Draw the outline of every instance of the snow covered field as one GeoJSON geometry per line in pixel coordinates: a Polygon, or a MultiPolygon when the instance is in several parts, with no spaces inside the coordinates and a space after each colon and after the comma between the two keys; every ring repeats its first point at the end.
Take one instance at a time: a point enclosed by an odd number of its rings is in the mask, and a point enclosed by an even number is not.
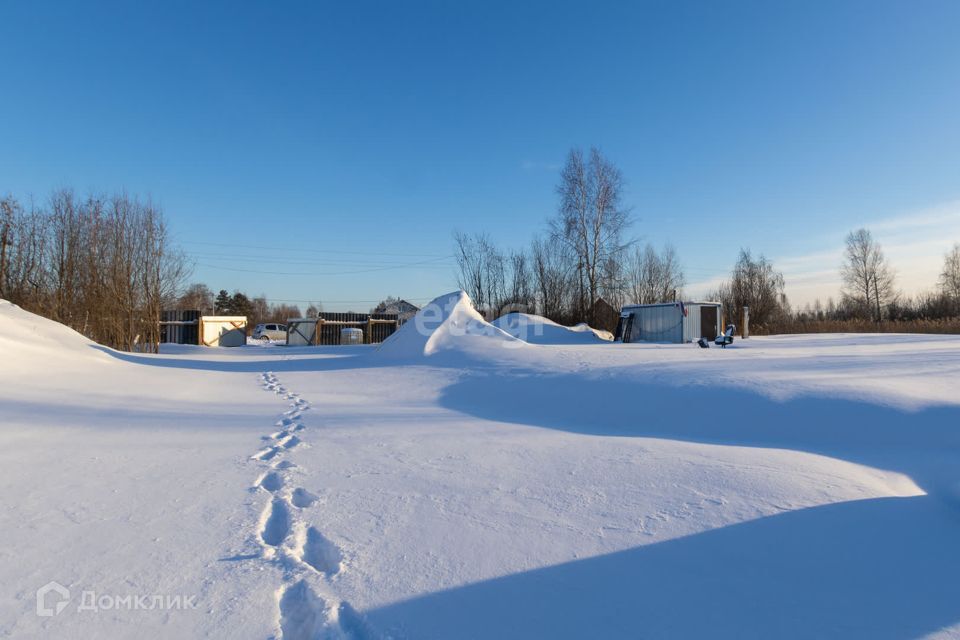
{"type": "Polygon", "coordinates": [[[19,638],[774,638],[852,638],[960,637],[960,336],[831,335],[752,338],[725,349],[677,345],[614,344],[554,326],[525,341],[530,318],[501,329],[485,323],[461,296],[450,295],[422,321],[410,323],[381,348],[252,346],[234,349],[171,347],[158,356],[119,353],[91,343],[69,330],[0,301],[0,532],[0,636],[19,638]],[[37,590],[53,580],[70,592],[46,594],[44,616],[38,615],[37,590]]]}

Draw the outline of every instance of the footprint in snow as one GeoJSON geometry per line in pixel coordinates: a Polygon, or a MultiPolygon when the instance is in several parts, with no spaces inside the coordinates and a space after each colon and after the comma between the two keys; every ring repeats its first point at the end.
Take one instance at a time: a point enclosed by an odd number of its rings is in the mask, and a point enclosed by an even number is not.
{"type": "Polygon", "coordinates": [[[254,454],[251,459],[262,461],[268,461],[272,459],[277,456],[281,452],[281,448],[276,446],[272,446],[261,450],[254,454]]]}
{"type": "Polygon", "coordinates": [[[293,505],[301,509],[310,508],[319,498],[318,496],[303,488],[297,488],[292,492],[291,499],[293,505]]]}
{"type": "Polygon", "coordinates": [[[260,534],[262,541],[266,544],[275,547],[280,546],[288,534],[290,526],[290,514],[287,506],[281,498],[274,498],[269,504],[264,514],[262,528],[260,534]]]}
{"type": "Polygon", "coordinates": [[[298,556],[305,563],[317,571],[329,577],[335,576],[341,571],[343,558],[339,547],[325,537],[315,528],[311,526],[307,529],[305,538],[298,556]]]}
{"type": "Polygon", "coordinates": [[[283,477],[278,472],[269,472],[260,481],[259,485],[270,492],[276,492],[283,488],[285,482],[283,477]]]}
{"type": "Polygon", "coordinates": [[[294,435],[289,435],[284,438],[278,442],[279,446],[289,450],[301,444],[301,439],[294,435]]]}
{"type": "Polygon", "coordinates": [[[302,580],[286,588],[280,593],[279,603],[280,615],[280,627],[282,638],[286,640],[320,638],[327,622],[325,612],[327,606],[323,599],[316,595],[306,581],[302,580]]]}

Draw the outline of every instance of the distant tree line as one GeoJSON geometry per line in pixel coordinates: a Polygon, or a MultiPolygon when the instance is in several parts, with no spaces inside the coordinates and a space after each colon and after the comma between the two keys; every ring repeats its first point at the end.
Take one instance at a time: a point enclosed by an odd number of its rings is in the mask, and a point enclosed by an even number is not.
{"type": "Polygon", "coordinates": [[[624,181],[621,172],[596,148],[585,154],[578,148],[569,152],[557,186],[558,210],[529,247],[521,250],[503,250],[486,234],[454,233],[454,246],[459,285],[470,295],[478,309],[491,318],[513,310],[536,313],[565,324],[594,320],[594,305],[601,297],[616,308],[628,301],[640,300],[647,302],[670,300],[681,292],[685,279],[678,257],[672,247],[641,246],[627,235],[632,223],[630,212],[623,202],[624,181]]]}
{"type": "MultiPolygon", "coordinates": [[[[819,299],[793,311],[782,293],[783,280],[771,269],[765,279],[767,294],[752,296],[750,305],[751,331],[757,333],[880,332],[960,333],[960,242],[947,252],[936,288],[912,297],[903,295],[897,288],[895,272],[879,244],[868,229],[862,228],[849,233],[845,242],[844,260],[840,267],[842,285],[838,301],[830,297],[824,305],[819,299]],[[769,306],[763,302],[771,299],[780,301],[779,305],[769,306]],[[768,295],[778,291],[780,296],[768,295]]],[[[723,288],[715,295],[724,302],[725,314],[737,312],[747,298],[735,295],[735,288],[723,288]]],[[[742,254],[734,273],[743,272],[742,265],[749,262],[749,254],[742,254]]]]}
{"type": "Polygon", "coordinates": [[[825,304],[819,299],[795,312],[779,329],[783,332],[899,332],[960,333],[960,243],[955,244],[946,254],[936,288],[912,297],[902,295],[894,288],[895,280],[893,270],[883,255],[882,249],[867,230],[861,229],[850,234],[847,239],[846,261],[841,272],[844,280],[844,286],[838,301],[830,297],[825,304]]]}
{"type": "MultiPolygon", "coordinates": [[[[459,285],[470,295],[478,309],[491,319],[514,310],[536,313],[565,325],[587,321],[598,326],[595,304],[601,297],[617,309],[626,304],[645,304],[681,300],[686,280],[680,258],[672,246],[642,245],[628,236],[633,221],[623,201],[624,180],[619,170],[596,148],[586,154],[575,148],[568,155],[557,186],[558,210],[528,248],[504,251],[487,234],[454,232],[454,247],[459,285]]],[[[838,300],[793,310],[785,294],[785,278],[769,259],[742,247],[728,279],[702,298],[722,302],[725,321],[739,324],[744,306],[750,309],[750,331],[757,334],[832,331],[947,331],[960,333],[960,243],[946,255],[937,290],[910,299],[897,291],[895,274],[881,247],[866,228],[848,234],[840,273],[843,285],[838,300]]]]}
{"type": "Polygon", "coordinates": [[[99,343],[123,350],[156,351],[158,344],[160,311],[173,300],[190,268],[184,254],[172,245],[163,213],[157,205],[122,192],[111,195],[93,194],[79,196],[69,188],[52,192],[45,204],[22,203],[11,195],[0,199],[0,296],[26,309],[65,324],[99,343]]]}
{"type": "MultiPolygon", "coordinates": [[[[187,287],[183,293],[175,303],[175,309],[198,310],[205,315],[230,315],[247,317],[249,330],[261,323],[286,323],[288,319],[303,317],[299,306],[283,303],[270,303],[265,295],[250,297],[241,291],[235,291],[231,294],[222,289],[215,295],[207,285],[202,283],[194,283],[187,287]]],[[[320,306],[311,303],[306,312],[308,317],[316,316],[320,306]]]]}

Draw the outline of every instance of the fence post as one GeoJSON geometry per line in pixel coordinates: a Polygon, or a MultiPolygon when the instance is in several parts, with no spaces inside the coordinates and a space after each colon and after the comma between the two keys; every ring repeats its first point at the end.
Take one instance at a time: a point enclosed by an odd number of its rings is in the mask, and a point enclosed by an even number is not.
{"type": "Polygon", "coordinates": [[[747,339],[749,336],[749,306],[744,306],[742,313],[742,332],[741,334],[743,339],[747,339]]]}

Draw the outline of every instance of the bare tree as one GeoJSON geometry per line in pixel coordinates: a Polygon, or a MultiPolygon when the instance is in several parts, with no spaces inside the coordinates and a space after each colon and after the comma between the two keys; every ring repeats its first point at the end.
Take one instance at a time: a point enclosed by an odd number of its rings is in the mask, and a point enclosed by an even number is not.
{"type": "Polygon", "coordinates": [[[608,267],[618,264],[627,245],[623,240],[623,235],[631,222],[629,212],[622,202],[623,178],[619,170],[596,149],[592,148],[586,160],[580,149],[571,150],[561,174],[561,181],[557,188],[561,200],[557,217],[551,221],[551,233],[567,245],[575,258],[575,270],[577,286],[576,311],[581,317],[586,317],[587,311],[599,296],[605,278],[611,275],[608,267]]]}
{"type": "Polygon", "coordinates": [[[458,266],[458,284],[472,299],[477,309],[491,318],[497,317],[501,308],[507,303],[507,280],[508,274],[505,256],[496,246],[487,234],[478,234],[470,235],[455,231],[454,236],[456,261],[458,266]]]}
{"type": "Polygon", "coordinates": [[[14,225],[14,220],[22,214],[20,205],[10,197],[0,198],[0,298],[6,298],[8,294],[9,269],[8,265],[9,259],[8,247],[12,247],[13,243],[14,225]],[[15,206],[19,215],[15,216],[14,210],[15,206]]]}
{"type": "Polygon", "coordinates": [[[569,247],[553,234],[544,238],[535,238],[531,248],[534,293],[539,313],[546,317],[559,322],[567,321],[573,296],[574,278],[571,266],[572,262],[569,247]]]}
{"type": "Polygon", "coordinates": [[[25,308],[36,311],[41,311],[46,308],[47,276],[45,261],[49,225],[45,215],[32,204],[27,211],[12,195],[0,200],[0,217],[2,224],[3,257],[0,261],[0,296],[25,308]]]}
{"type": "Polygon", "coordinates": [[[270,313],[268,317],[268,321],[285,324],[289,319],[302,317],[300,309],[297,305],[283,303],[272,305],[270,309],[270,313]]]}
{"type": "Polygon", "coordinates": [[[844,283],[843,294],[845,301],[859,312],[872,318],[877,322],[882,322],[882,309],[896,298],[894,274],[887,262],[880,245],[873,238],[869,230],[862,228],[848,234],[846,240],[845,261],[841,268],[841,275],[844,283]]]}
{"type": "Polygon", "coordinates": [[[199,310],[202,314],[209,315],[214,315],[214,295],[211,289],[205,284],[200,283],[196,283],[189,286],[180,297],[177,303],[178,308],[183,309],[199,310]]]}
{"type": "Polygon", "coordinates": [[[253,297],[250,301],[252,312],[252,317],[247,319],[251,325],[255,325],[266,322],[271,321],[271,307],[264,293],[259,296],[253,297]]]}
{"type": "Polygon", "coordinates": [[[506,265],[509,279],[505,298],[500,306],[499,312],[502,314],[507,309],[525,312],[532,312],[534,305],[533,284],[529,258],[525,252],[521,251],[510,252],[506,265]]]}
{"type": "Polygon", "coordinates": [[[171,246],[162,213],[149,202],[145,203],[121,193],[108,199],[92,195],[81,200],[69,188],[52,193],[47,210],[32,206],[28,212],[12,198],[5,198],[0,204],[0,233],[2,237],[0,289],[5,297],[27,309],[64,323],[96,341],[121,349],[155,350],[159,339],[159,318],[161,309],[171,301],[189,269],[184,254],[171,246]]]}
{"type": "Polygon", "coordinates": [[[486,297],[487,288],[486,281],[485,253],[482,245],[485,241],[483,236],[472,236],[458,231],[454,233],[455,257],[458,268],[458,286],[469,295],[477,308],[484,308],[487,302],[486,297]]]}
{"type": "Polygon", "coordinates": [[[774,267],[771,261],[762,255],[755,259],[749,250],[741,249],[738,259],[731,274],[731,280],[722,284],[719,289],[707,296],[722,301],[724,314],[727,319],[739,318],[743,306],[749,306],[751,325],[762,326],[782,319],[788,313],[788,305],[784,290],[784,277],[774,267]]]}
{"type": "Polygon", "coordinates": [[[685,283],[685,277],[674,247],[667,245],[659,253],[652,245],[648,244],[642,248],[636,246],[629,261],[628,280],[628,294],[632,303],[646,304],[671,301],[675,294],[679,295],[685,283]]]}
{"type": "Polygon", "coordinates": [[[940,276],[940,285],[944,295],[951,301],[955,309],[960,311],[960,243],[956,243],[950,251],[945,255],[943,270],[940,276]]]}

